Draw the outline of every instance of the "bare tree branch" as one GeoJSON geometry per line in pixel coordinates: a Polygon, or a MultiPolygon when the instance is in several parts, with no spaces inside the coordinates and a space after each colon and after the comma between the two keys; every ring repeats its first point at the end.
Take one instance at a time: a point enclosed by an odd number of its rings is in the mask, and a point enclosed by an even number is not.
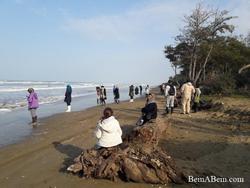
{"type": "Polygon", "coordinates": [[[239,69],[238,73],[241,74],[243,70],[250,68],[250,64],[246,65],[239,69]]]}

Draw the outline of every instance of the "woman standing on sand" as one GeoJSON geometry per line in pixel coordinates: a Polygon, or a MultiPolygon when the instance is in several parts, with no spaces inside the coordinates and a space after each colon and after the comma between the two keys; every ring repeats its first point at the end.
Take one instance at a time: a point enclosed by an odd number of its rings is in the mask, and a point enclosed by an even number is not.
{"type": "Polygon", "coordinates": [[[117,121],[113,115],[113,110],[110,108],[108,107],[104,109],[103,114],[103,115],[100,119],[97,124],[96,131],[95,133],[98,140],[97,145],[96,143],[96,148],[99,149],[105,147],[103,148],[113,147],[118,145],[122,143],[122,137],[121,139],[122,134],[122,130],[121,130],[119,122],[117,121]]]}
{"type": "Polygon", "coordinates": [[[67,109],[66,112],[71,112],[71,104],[72,96],[71,98],[72,92],[72,87],[69,85],[68,84],[66,89],[64,103],[65,101],[67,105],[67,109]]]}
{"type": "Polygon", "coordinates": [[[37,116],[36,111],[39,106],[38,101],[38,97],[33,88],[29,88],[28,91],[29,95],[27,96],[28,106],[28,110],[30,111],[32,119],[32,123],[34,124],[37,123],[37,116]]]}

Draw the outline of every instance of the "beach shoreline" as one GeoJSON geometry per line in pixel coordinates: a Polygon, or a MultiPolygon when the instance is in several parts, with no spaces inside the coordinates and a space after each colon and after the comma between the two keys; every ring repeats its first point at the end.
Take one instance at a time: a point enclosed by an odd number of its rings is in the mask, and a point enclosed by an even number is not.
{"type": "MultiPolygon", "coordinates": [[[[23,185],[20,187],[47,187],[50,181],[46,184],[42,181],[47,181],[48,175],[55,177],[54,181],[56,182],[54,187],[68,187],[73,186],[72,179],[76,180],[75,175],[70,175],[64,171],[67,166],[83,149],[91,148],[95,143],[95,138],[93,135],[97,120],[101,117],[104,106],[93,106],[82,111],[67,113],[61,113],[52,115],[52,116],[40,119],[41,126],[38,126],[34,131],[32,135],[17,143],[6,146],[0,149],[0,164],[1,168],[0,183],[0,187],[16,187],[19,185],[23,185]],[[44,176],[41,176],[39,171],[44,172],[44,176]],[[71,182],[70,185],[65,182],[71,182]],[[17,170],[15,167],[19,166],[17,170]]],[[[135,114],[130,115],[129,120],[121,119],[122,114],[120,113],[130,114],[131,107],[136,106],[139,110],[144,104],[144,99],[136,99],[132,106],[128,101],[123,101],[119,104],[107,104],[106,106],[112,107],[115,111],[115,115],[119,120],[122,125],[133,125],[136,121],[140,114],[140,110],[135,114]],[[116,110],[121,108],[125,108],[118,112],[116,110]]],[[[77,179],[78,185],[75,187],[82,185],[87,183],[79,178],[77,179]]],[[[110,185],[110,181],[100,180],[101,185],[110,185]]],[[[91,187],[93,183],[90,179],[85,187],[91,187]]]]}
{"type": "MultiPolygon", "coordinates": [[[[19,143],[8,146],[0,149],[0,187],[94,187],[106,187],[113,188],[118,186],[122,188],[133,187],[145,188],[160,187],[156,185],[138,183],[114,182],[106,180],[87,179],[83,179],[75,175],[66,172],[66,168],[72,163],[74,158],[80,154],[85,149],[91,148],[95,145],[96,140],[93,134],[96,124],[102,113],[104,106],[96,106],[77,112],[57,114],[41,120],[42,126],[38,127],[31,137],[19,143]]],[[[159,143],[175,160],[178,167],[187,175],[191,175],[195,177],[214,175],[218,177],[241,177],[245,178],[245,182],[242,187],[250,183],[248,178],[250,174],[249,166],[250,162],[248,158],[250,154],[250,140],[248,137],[250,131],[248,126],[242,126],[242,132],[232,132],[228,124],[232,123],[230,117],[226,116],[222,124],[221,119],[215,119],[214,112],[208,111],[204,111],[188,116],[180,114],[179,108],[177,108],[172,116],[163,116],[165,101],[165,97],[157,95],[157,102],[159,110],[158,117],[170,124],[159,143]]],[[[141,98],[132,103],[126,101],[119,104],[108,104],[109,107],[113,108],[115,116],[119,121],[122,128],[129,126],[134,126],[141,113],[140,110],[145,104],[145,100],[141,98]]],[[[176,187],[180,188],[193,186],[195,184],[185,184],[183,185],[159,185],[162,187],[176,187]]],[[[213,183],[213,187],[229,186],[229,184],[213,183]]],[[[202,187],[211,187],[211,184],[198,184],[202,187]]],[[[240,105],[248,104],[249,100],[241,101],[240,105]]]]}
{"type": "MultiPolygon", "coordinates": [[[[0,120],[0,148],[1,148],[10,144],[18,143],[20,141],[25,139],[31,135],[34,130],[29,123],[31,121],[30,114],[27,109],[27,107],[21,107],[23,108],[12,110],[14,111],[3,113],[5,114],[0,114],[1,119],[0,120]]],[[[49,117],[52,115],[57,114],[64,113],[66,109],[66,104],[62,100],[58,102],[49,104],[41,104],[37,111],[38,119],[41,119],[49,117]]],[[[96,106],[96,94],[82,97],[73,98],[72,103],[72,111],[76,112],[80,111],[96,106]]],[[[128,99],[127,88],[123,88],[120,92],[121,96],[121,101],[127,101],[128,99]]],[[[113,94],[111,90],[107,91],[108,96],[107,103],[113,103],[113,94]]]]}

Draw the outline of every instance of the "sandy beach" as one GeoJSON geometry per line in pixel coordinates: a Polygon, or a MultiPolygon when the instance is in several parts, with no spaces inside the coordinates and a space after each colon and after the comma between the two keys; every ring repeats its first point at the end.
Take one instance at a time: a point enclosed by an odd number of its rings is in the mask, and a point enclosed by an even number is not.
{"type": "MultiPolygon", "coordinates": [[[[3,108],[1,108],[1,101],[4,97],[0,93],[0,148],[7,145],[16,143],[26,137],[30,135],[33,131],[32,127],[28,125],[31,120],[30,113],[27,109],[27,102],[25,101],[24,107],[19,107],[11,109],[11,111],[7,112],[3,112],[3,108]]],[[[66,105],[64,101],[60,97],[64,98],[64,89],[55,92],[57,96],[50,91],[50,87],[45,88],[49,90],[44,90],[42,94],[38,89],[39,97],[41,94],[41,99],[40,106],[37,111],[39,118],[44,118],[49,117],[55,114],[63,113],[66,109],[66,105]],[[47,98],[43,96],[45,92],[47,96],[51,92],[51,96],[47,98]],[[51,100],[56,100],[59,98],[61,100],[54,102],[49,101],[51,100]],[[43,103],[44,101],[45,99],[46,103],[43,103]]],[[[88,87],[87,90],[81,89],[75,92],[81,92],[81,95],[77,97],[73,96],[72,105],[72,112],[80,111],[93,106],[96,104],[96,96],[95,87],[88,87]]],[[[123,86],[120,90],[120,100],[128,100],[129,96],[128,95],[128,88],[123,86]]],[[[113,103],[113,96],[112,89],[108,89],[107,92],[108,97],[106,103],[113,103]]],[[[15,101],[15,94],[22,98],[26,93],[14,93],[9,96],[10,100],[15,101]]],[[[21,87],[24,88],[24,86],[21,87]]]]}
{"type": "MultiPolygon", "coordinates": [[[[5,147],[0,150],[0,187],[69,187],[104,187],[119,187],[123,188],[130,187],[144,188],[151,187],[192,187],[196,186],[195,184],[175,185],[156,185],[132,183],[120,182],[113,182],[106,180],[95,180],[91,179],[87,180],[66,172],[66,167],[71,164],[73,159],[81,153],[84,149],[91,148],[95,143],[95,138],[93,134],[95,127],[104,107],[98,106],[80,112],[64,113],[52,116],[48,118],[40,120],[40,126],[34,131],[33,135],[20,143],[5,147]]],[[[164,111],[164,97],[157,95],[157,102],[159,110],[159,118],[171,123],[166,132],[163,133],[160,145],[167,150],[170,155],[174,158],[179,168],[187,175],[198,177],[203,177],[213,175],[219,177],[237,177],[244,178],[244,183],[199,183],[197,187],[249,187],[250,183],[250,136],[249,120],[244,118],[238,119],[234,119],[229,115],[225,113],[209,111],[204,111],[188,116],[180,114],[179,109],[175,109],[175,113],[171,116],[165,116],[161,115],[164,111]],[[240,123],[240,127],[236,123],[240,123]]],[[[107,105],[113,108],[116,118],[120,121],[121,127],[133,126],[140,115],[140,110],[144,105],[144,99],[137,99],[134,103],[124,102],[118,105],[115,104],[107,105]]],[[[238,106],[249,111],[249,99],[234,100],[238,106]]]]}

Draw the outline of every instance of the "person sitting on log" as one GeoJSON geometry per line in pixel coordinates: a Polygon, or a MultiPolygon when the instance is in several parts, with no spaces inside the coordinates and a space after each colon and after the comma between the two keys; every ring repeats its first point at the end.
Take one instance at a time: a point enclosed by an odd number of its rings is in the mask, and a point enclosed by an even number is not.
{"type": "Polygon", "coordinates": [[[145,124],[147,122],[152,121],[150,120],[155,120],[157,117],[157,105],[155,101],[155,96],[153,94],[149,93],[146,98],[146,103],[145,107],[141,109],[142,115],[138,122],[135,124],[141,126],[145,124]]]}
{"type": "Polygon", "coordinates": [[[119,122],[115,118],[113,115],[113,110],[110,108],[108,107],[104,109],[103,114],[103,115],[99,121],[98,121],[95,133],[98,140],[97,144],[96,145],[96,149],[107,148],[116,146],[122,143],[122,137],[121,139],[122,133],[122,131],[119,122]]]}

